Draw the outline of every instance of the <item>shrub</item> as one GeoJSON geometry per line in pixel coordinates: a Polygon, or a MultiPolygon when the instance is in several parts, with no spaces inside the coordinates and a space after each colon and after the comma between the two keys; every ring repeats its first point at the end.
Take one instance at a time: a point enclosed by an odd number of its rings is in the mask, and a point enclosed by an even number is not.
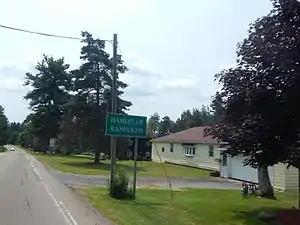
{"type": "Polygon", "coordinates": [[[214,172],[210,172],[210,176],[215,177],[220,177],[220,172],[218,171],[212,171],[214,172]]]}
{"type": "Polygon", "coordinates": [[[112,197],[118,199],[131,199],[132,197],[132,191],[129,185],[130,185],[130,179],[125,170],[121,169],[120,169],[116,171],[115,177],[115,181],[114,183],[112,197]]]}
{"type": "Polygon", "coordinates": [[[7,149],[5,146],[0,146],[0,152],[4,152],[8,150],[7,149]]]}

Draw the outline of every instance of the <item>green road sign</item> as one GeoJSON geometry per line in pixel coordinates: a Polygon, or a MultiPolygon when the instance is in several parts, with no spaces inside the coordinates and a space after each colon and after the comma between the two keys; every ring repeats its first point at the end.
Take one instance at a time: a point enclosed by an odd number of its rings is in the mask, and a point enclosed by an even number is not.
{"type": "Polygon", "coordinates": [[[108,114],[106,118],[106,126],[105,133],[106,135],[117,136],[133,137],[138,138],[142,138],[147,136],[147,117],[137,116],[122,114],[108,114]]]}

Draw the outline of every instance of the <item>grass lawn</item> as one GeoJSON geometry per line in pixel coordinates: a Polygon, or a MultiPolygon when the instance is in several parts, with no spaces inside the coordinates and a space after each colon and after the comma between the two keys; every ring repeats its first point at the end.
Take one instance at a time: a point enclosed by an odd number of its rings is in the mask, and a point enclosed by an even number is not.
{"type": "MultiPolygon", "coordinates": [[[[62,172],[69,173],[77,174],[96,175],[108,175],[110,168],[110,160],[102,160],[99,165],[93,163],[93,157],[89,156],[71,156],[53,155],[49,155],[35,154],[36,157],[41,160],[44,164],[48,165],[53,168],[62,172]]],[[[210,178],[209,171],[193,168],[181,166],[170,164],[163,164],[167,171],[169,177],[188,178],[210,178]]],[[[138,161],[138,177],[165,177],[164,171],[162,165],[162,164],[152,162],[138,161]]],[[[133,161],[117,161],[117,168],[123,168],[130,174],[134,173],[132,170],[133,166],[133,161]]]]}
{"type": "Polygon", "coordinates": [[[170,193],[166,190],[144,189],[137,189],[137,201],[122,200],[124,201],[112,199],[108,196],[106,188],[92,187],[82,190],[91,202],[102,214],[113,222],[118,225],[156,225],[160,224],[167,225],[256,225],[261,225],[268,224],[258,219],[258,214],[263,210],[290,208],[296,204],[296,197],[281,193],[277,194],[278,200],[269,200],[253,198],[243,199],[238,191],[228,190],[188,189],[174,192],[174,198],[170,199],[170,193]]]}

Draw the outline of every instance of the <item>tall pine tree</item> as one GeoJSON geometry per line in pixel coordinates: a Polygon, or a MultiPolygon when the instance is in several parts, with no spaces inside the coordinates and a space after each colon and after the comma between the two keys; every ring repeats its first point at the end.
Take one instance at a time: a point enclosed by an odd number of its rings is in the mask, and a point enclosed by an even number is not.
{"type": "Polygon", "coordinates": [[[33,112],[29,118],[31,119],[32,130],[31,131],[38,140],[37,149],[46,152],[49,146],[49,142],[51,138],[56,138],[58,134],[63,112],[63,105],[69,100],[69,91],[71,80],[68,71],[69,65],[64,63],[64,58],[55,59],[51,57],[44,55],[42,61],[36,65],[37,74],[27,73],[25,79],[25,86],[32,86],[32,90],[27,93],[24,98],[29,101],[30,108],[33,112]]]}
{"type": "MultiPolygon", "coordinates": [[[[65,115],[66,120],[61,128],[62,136],[71,140],[78,140],[83,151],[94,150],[95,154],[94,163],[100,163],[100,152],[108,153],[109,139],[105,135],[105,118],[107,113],[111,110],[112,70],[112,59],[109,54],[105,50],[105,41],[98,39],[94,39],[90,33],[86,32],[82,32],[83,40],[83,46],[81,50],[81,58],[83,62],[79,69],[72,71],[74,86],[74,90],[75,94],[71,101],[66,105],[66,109],[69,115],[65,115]],[[74,128],[71,135],[66,133],[70,125],[74,128]]],[[[124,113],[131,106],[131,102],[125,101],[120,97],[123,93],[122,89],[126,88],[128,85],[120,81],[117,76],[117,85],[118,89],[117,94],[117,113],[124,113]]],[[[124,73],[128,70],[121,59],[121,56],[118,56],[117,74],[124,73]]]]}

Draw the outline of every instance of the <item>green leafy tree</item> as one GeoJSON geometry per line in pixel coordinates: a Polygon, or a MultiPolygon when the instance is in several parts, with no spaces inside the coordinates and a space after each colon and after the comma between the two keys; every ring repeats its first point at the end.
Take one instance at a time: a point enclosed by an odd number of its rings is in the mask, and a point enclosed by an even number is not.
{"type": "Polygon", "coordinates": [[[19,136],[24,130],[24,129],[21,123],[11,122],[10,124],[9,122],[8,129],[8,133],[9,137],[8,139],[8,143],[13,144],[17,144],[19,137],[19,136]]]}
{"type": "Polygon", "coordinates": [[[159,130],[160,118],[160,117],[158,113],[154,113],[153,116],[152,114],[148,120],[148,128],[151,132],[151,133],[153,136],[157,136],[159,130]]]}
{"type": "Polygon", "coordinates": [[[177,119],[175,127],[177,127],[175,129],[176,131],[180,131],[194,127],[203,126],[205,126],[210,124],[213,122],[213,118],[214,118],[209,107],[207,106],[202,105],[201,109],[193,108],[195,109],[183,111],[180,117],[180,118],[177,119]]]}
{"type": "Polygon", "coordinates": [[[224,114],[219,122],[210,129],[209,134],[229,143],[230,147],[226,152],[233,156],[241,154],[247,157],[245,164],[258,168],[258,178],[263,197],[274,197],[274,192],[271,185],[267,168],[279,162],[284,162],[300,168],[299,136],[300,120],[300,107],[295,107],[300,97],[300,69],[299,65],[300,55],[299,47],[300,43],[300,6],[297,0],[272,0],[274,8],[268,15],[257,20],[250,26],[249,35],[238,47],[238,56],[237,67],[223,71],[217,75],[217,79],[223,86],[219,96],[224,102],[224,114]]]}
{"type": "Polygon", "coordinates": [[[47,151],[50,139],[57,137],[63,111],[63,105],[69,100],[69,93],[68,93],[71,83],[71,78],[68,72],[69,65],[64,63],[64,58],[55,59],[51,57],[44,55],[42,61],[36,65],[37,74],[27,73],[25,79],[25,86],[31,86],[32,90],[27,93],[24,98],[29,101],[30,108],[33,112],[28,119],[32,119],[31,124],[32,128],[31,131],[39,140],[38,148],[44,152],[47,151]]]}
{"type": "Polygon", "coordinates": [[[31,127],[32,121],[32,114],[29,114],[25,119],[22,124],[23,130],[24,128],[23,132],[19,134],[18,140],[18,144],[19,144],[24,147],[28,148],[32,148],[33,146],[34,132],[32,130],[32,125],[31,127]]]}
{"type": "Polygon", "coordinates": [[[7,117],[6,117],[4,112],[4,108],[0,105],[0,146],[7,144],[8,138],[9,138],[8,131],[8,121],[7,117]]]}
{"type": "Polygon", "coordinates": [[[161,137],[159,136],[164,136],[169,134],[173,132],[175,123],[169,118],[171,117],[165,116],[161,119],[161,120],[158,126],[158,136],[161,137]]]}

